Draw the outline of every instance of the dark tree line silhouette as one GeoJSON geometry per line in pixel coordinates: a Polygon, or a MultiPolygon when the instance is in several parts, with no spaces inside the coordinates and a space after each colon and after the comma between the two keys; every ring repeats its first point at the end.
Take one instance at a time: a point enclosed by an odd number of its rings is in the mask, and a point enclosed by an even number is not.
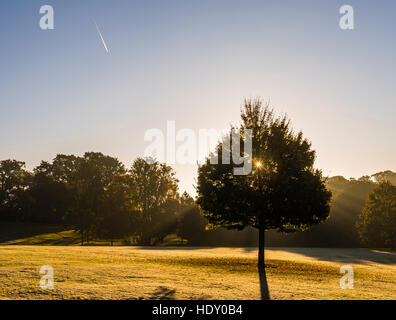
{"type": "Polygon", "coordinates": [[[396,246],[396,186],[391,184],[390,180],[386,180],[379,183],[369,195],[364,208],[358,218],[356,225],[360,236],[364,243],[369,244],[373,243],[377,246],[389,245],[393,251],[396,246]]]}
{"type": "Polygon", "coordinates": [[[27,171],[23,162],[12,160],[0,161],[0,218],[7,221],[61,224],[74,228],[81,234],[81,243],[89,242],[92,237],[111,240],[133,235],[138,244],[150,245],[163,240],[166,235],[176,233],[182,211],[193,205],[193,199],[187,194],[179,195],[177,185],[178,181],[172,168],[151,159],[137,158],[129,170],[116,158],[93,152],[86,152],[83,157],[58,154],[51,163],[44,161],[31,172],[27,171]]]}
{"type": "Polygon", "coordinates": [[[326,184],[328,188],[332,191],[333,197],[329,219],[320,225],[314,226],[305,232],[286,235],[277,234],[271,231],[268,234],[268,238],[267,242],[269,246],[290,246],[313,247],[360,247],[365,246],[383,248],[390,247],[388,241],[373,241],[373,238],[364,240],[360,235],[357,225],[359,218],[367,202],[369,194],[380,184],[386,180],[396,186],[396,173],[388,170],[374,174],[370,176],[364,176],[357,179],[353,178],[347,179],[341,176],[336,176],[328,178],[326,184]]]}
{"type": "Polygon", "coordinates": [[[234,164],[222,164],[223,148],[232,144],[218,144],[218,164],[214,165],[209,162],[212,155],[198,168],[197,197],[196,202],[187,193],[179,194],[178,181],[172,168],[153,159],[137,158],[128,169],[118,159],[98,152],[88,152],[81,156],[59,154],[50,162],[43,161],[31,172],[26,170],[24,162],[13,160],[0,160],[0,221],[33,222],[45,224],[63,225],[79,232],[82,245],[94,238],[105,239],[113,243],[114,239],[132,238],[134,243],[144,245],[162,244],[166,236],[174,233],[194,246],[216,245],[255,246],[259,243],[259,265],[264,265],[264,238],[269,246],[357,247],[362,244],[380,246],[395,245],[395,197],[396,173],[388,170],[357,179],[340,177],[324,178],[321,172],[314,168],[315,151],[311,149],[311,144],[300,132],[294,133],[287,117],[276,117],[271,109],[262,105],[261,100],[246,100],[241,112],[241,155],[244,155],[243,137],[247,129],[252,130],[252,171],[246,175],[233,175],[234,164]]]}
{"type": "MultiPolygon", "coordinates": [[[[190,246],[256,246],[258,239],[257,231],[248,227],[241,231],[222,228],[214,228],[202,214],[199,208],[188,194],[176,194],[174,187],[167,205],[155,205],[163,211],[157,211],[152,205],[151,209],[155,216],[143,218],[142,208],[135,199],[144,199],[133,193],[133,185],[138,182],[138,176],[132,178],[127,170],[115,175],[104,189],[101,197],[95,198],[99,202],[97,213],[91,210],[79,216],[86,202],[82,202],[82,184],[87,183],[72,177],[79,171],[75,168],[82,159],[75,156],[58,155],[52,163],[44,162],[31,172],[25,170],[23,162],[12,160],[0,161],[0,221],[35,222],[41,224],[63,225],[80,230],[81,239],[84,243],[91,237],[109,240],[131,236],[136,239],[136,243],[148,243],[148,235],[145,229],[149,229],[151,244],[157,244],[168,234],[175,233],[186,241],[190,246]],[[89,215],[93,215],[89,221],[89,215]]],[[[359,247],[363,245],[382,247],[389,245],[389,240],[366,238],[362,241],[356,226],[369,194],[381,181],[389,181],[396,186],[396,173],[389,170],[357,179],[338,176],[328,178],[325,185],[334,193],[330,213],[330,218],[321,224],[312,227],[307,231],[289,234],[284,234],[269,230],[266,234],[266,245],[271,246],[343,247],[359,247]]],[[[150,167],[150,163],[144,163],[145,159],[138,159],[134,170],[145,166],[150,167]]],[[[369,227],[361,235],[365,235],[373,228],[369,227]]],[[[97,158],[106,156],[98,153],[97,158]]],[[[158,163],[151,168],[159,167],[158,163]]],[[[145,187],[149,185],[145,180],[145,187]]]]}

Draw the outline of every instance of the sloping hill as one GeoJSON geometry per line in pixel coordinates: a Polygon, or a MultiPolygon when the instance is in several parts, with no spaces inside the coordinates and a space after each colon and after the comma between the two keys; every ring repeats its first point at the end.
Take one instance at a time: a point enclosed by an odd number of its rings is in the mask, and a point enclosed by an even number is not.
{"type": "Polygon", "coordinates": [[[0,244],[5,245],[61,245],[65,246],[70,245],[80,245],[80,238],[78,233],[73,230],[67,229],[61,226],[32,223],[27,223],[23,222],[19,223],[11,222],[0,222],[0,244]]]}

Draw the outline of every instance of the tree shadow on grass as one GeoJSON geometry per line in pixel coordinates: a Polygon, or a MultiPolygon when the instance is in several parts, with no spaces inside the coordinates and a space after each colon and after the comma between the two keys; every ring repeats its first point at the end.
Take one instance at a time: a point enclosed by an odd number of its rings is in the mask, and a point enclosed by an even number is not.
{"type": "Polygon", "coordinates": [[[396,252],[381,250],[358,248],[307,248],[300,247],[296,248],[273,248],[271,249],[279,250],[302,255],[308,257],[316,259],[320,261],[327,261],[347,264],[348,263],[368,264],[372,263],[376,263],[388,265],[396,265],[396,252]]]}
{"type": "Polygon", "coordinates": [[[258,266],[258,269],[260,286],[261,300],[270,300],[269,290],[267,280],[265,266],[258,266]]]}
{"type": "Polygon", "coordinates": [[[152,300],[175,300],[175,296],[176,290],[174,289],[170,289],[166,287],[161,286],[156,289],[156,290],[150,297],[149,299],[152,300]]]}
{"type": "MultiPolygon", "coordinates": [[[[354,248],[331,248],[309,247],[266,247],[266,252],[274,253],[272,252],[282,252],[296,254],[316,259],[320,261],[324,261],[342,263],[346,264],[351,263],[367,264],[376,263],[390,265],[396,265],[396,251],[393,251],[382,249],[354,248]]],[[[247,247],[242,249],[248,253],[257,251],[257,248],[252,247],[252,248],[247,247]]]]}

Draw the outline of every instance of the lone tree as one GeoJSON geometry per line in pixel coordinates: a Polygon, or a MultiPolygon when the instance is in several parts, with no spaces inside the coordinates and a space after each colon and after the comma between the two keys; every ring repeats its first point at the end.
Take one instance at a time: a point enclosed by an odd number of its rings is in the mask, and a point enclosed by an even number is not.
{"type": "Polygon", "coordinates": [[[308,229],[312,224],[318,224],[328,218],[330,209],[331,192],[327,190],[320,170],[314,169],[315,151],[311,150],[311,145],[309,141],[303,138],[302,132],[294,133],[287,117],[275,117],[273,110],[258,100],[245,100],[241,113],[242,122],[240,128],[240,136],[241,142],[245,137],[246,128],[252,130],[252,153],[249,157],[241,146],[241,155],[252,162],[252,171],[246,175],[234,175],[234,168],[238,167],[232,160],[230,164],[222,164],[223,153],[233,150],[222,150],[231,144],[219,143],[217,150],[218,164],[211,164],[210,158],[214,155],[207,158],[205,164],[198,167],[197,202],[202,210],[204,215],[212,225],[222,227],[241,230],[248,226],[257,227],[259,234],[259,246],[258,263],[259,267],[264,267],[264,236],[266,230],[275,229],[281,232],[291,232],[308,229]]]}
{"type": "Polygon", "coordinates": [[[356,225],[363,243],[373,246],[378,246],[389,245],[394,251],[396,243],[396,186],[392,185],[389,181],[384,181],[379,183],[375,189],[368,195],[368,198],[364,208],[359,217],[356,225]]]}

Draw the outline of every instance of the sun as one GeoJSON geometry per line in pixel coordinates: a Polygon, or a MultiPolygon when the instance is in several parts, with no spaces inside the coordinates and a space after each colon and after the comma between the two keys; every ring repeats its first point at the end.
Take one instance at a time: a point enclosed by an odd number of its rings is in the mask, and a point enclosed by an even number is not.
{"type": "Polygon", "coordinates": [[[259,161],[256,162],[256,167],[260,168],[262,165],[263,164],[259,161]]]}

